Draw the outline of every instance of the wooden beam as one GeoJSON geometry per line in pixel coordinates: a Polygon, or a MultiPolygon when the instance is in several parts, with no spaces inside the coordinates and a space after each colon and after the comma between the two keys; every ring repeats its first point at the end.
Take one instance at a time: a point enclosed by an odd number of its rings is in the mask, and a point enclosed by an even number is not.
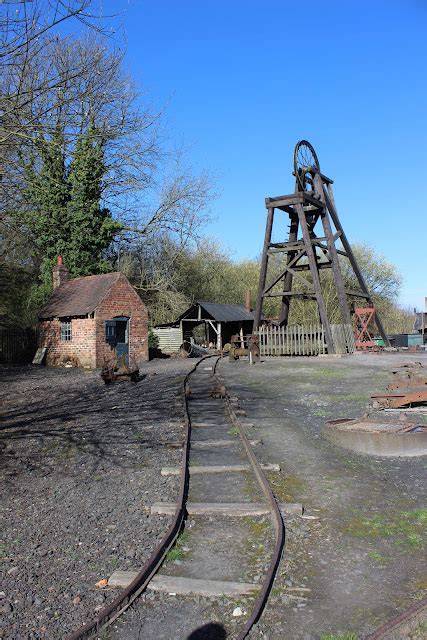
{"type": "MultiPolygon", "coordinates": [[[[270,513],[269,504],[253,503],[193,503],[189,502],[186,507],[188,515],[217,515],[234,517],[261,516],[270,513]]],[[[156,502],[150,507],[150,515],[174,515],[176,510],[176,503],[156,502]]],[[[302,515],[304,506],[300,503],[280,503],[279,507],[282,513],[291,514],[302,515]]]]}
{"type": "Polygon", "coordinates": [[[316,298],[316,295],[314,291],[312,292],[303,292],[305,293],[290,291],[285,291],[281,293],[272,293],[266,294],[265,298],[266,297],[277,297],[290,296],[310,299],[312,298],[316,298]]]}
{"type": "MultiPolygon", "coordinates": [[[[349,260],[363,293],[367,294],[367,299],[371,300],[370,294],[362,273],[359,268],[358,264],[354,255],[350,244],[340,222],[336,208],[332,187],[331,183],[327,183],[327,188],[323,187],[326,205],[337,230],[341,232],[340,238],[349,260]]],[[[380,317],[376,313],[375,318],[377,326],[386,346],[390,344],[380,317]]]]}
{"type": "Polygon", "coordinates": [[[303,208],[301,204],[297,204],[296,207],[305,245],[313,281],[313,285],[319,310],[320,317],[323,328],[329,355],[330,354],[334,353],[334,348],[332,335],[321,288],[319,275],[317,269],[316,259],[312,244],[311,245],[307,220],[303,208]]]}
{"type": "Polygon", "coordinates": [[[278,276],[275,277],[273,281],[268,287],[264,289],[263,294],[263,296],[267,293],[285,276],[287,271],[289,267],[296,263],[304,254],[305,256],[305,248],[304,251],[299,252],[295,257],[290,260],[286,266],[281,272],[278,276]]]}
{"type": "Polygon", "coordinates": [[[320,199],[313,193],[313,195],[307,192],[303,192],[304,194],[304,200],[307,201],[314,206],[316,210],[321,209],[323,209],[324,205],[320,199]]]}
{"type": "Polygon", "coordinates": [[[331,266],[342,320],[344,324],[350,325],[351,321],[350,312],[346,296],[342,274],[335,245],[334,235],[332,230],[324,194],[323,187],[320,176],[317,173],[314,177],[314,183],[317,196],[322,200],[323,208],[321,216],[321,220],[326,239],[328,252],[331,259],[331,266]]]}
{"type": "Polygon", "coordinates": [[[259,283],[257,295],[256,307],[254,317],[254,331],[259,327],[261,318],[262,310],[263,296],[262,296],[266,281],[268,262],[268,249],[271,241],[272,229],[274,217],[274,207],[268,208],[267,220],[264,243],[261,266],[260,270],[259,283]]]}
{"type": "Polygon", "coordinates": [[[364,293],[359,291],[346,289],[345,292],[348,295],[368,299],[370,299],[370,295],[368,293],[364,293]]]}
{"type": "Polygon", "coordinates": [[[276,207],[287,206],[303,202],[303,196],[298,194],[292,194],[275,197],[269,197],[265,198],[265,204],[266,208],[276,207]]]}

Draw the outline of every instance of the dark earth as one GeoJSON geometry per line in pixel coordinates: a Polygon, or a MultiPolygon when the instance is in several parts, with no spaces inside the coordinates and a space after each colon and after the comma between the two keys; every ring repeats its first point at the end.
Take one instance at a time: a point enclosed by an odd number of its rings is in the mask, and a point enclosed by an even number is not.
{"type": "Polygon", "coordinates": [[[166,444],[182,442],[182,406],[181,389],[183,377],[193,364],[187,360],[157,360],[144,366],[139,383],[122,382],[106,387],[97,372],[86,372],[82,370],[27,367],[3,368],[1,384],[2,415],[1,444],[2,475],[1,610],[0,637],[17,639],[26,638],[61,638],[92,618],[114,593],[95,588],[98,581],[109,577],[116,568],[126,569],[141,566],[162,536],[169,520],[165,517],[149,515],[145,508],[155,501],[176,499],[178,487],[177,478],[160,476],[160,466],[180,463],[181,451],[166,444]]]}
{"type": "MultiPolygon", "coordinates": [[[[4,369],[1,396],[5,399],[2,458],[4,462],[3,533],[2,629],[4,638],[59,638],[89,619],[114,593],[97,589],[94,584],[117,569],[138,569],[168,525],[168,518],[149,517],[143,507],[158,500],[173,501],[177,491],[177,478],[160,476],[160,467],[179,464],[180,451],[165,444],[182,438],[182,402],[177,395],[182,379],[195,361],[167,360],[148,363],[141,373],[149,375],[135,385],[124,382],[108,388],[99,383],[99,373],[29,367],[4,369]]],[[[359,416],[367,410],[370,394],[384,389],[396,365],[416,359],[427,367],[427,354],[352,355],[344,358],[276,358],[251,367],[247,362],[221,363],[220,372],[231,395],[237,396],[253,427],[246,428],[249,436],[264,441],[255,451],[261,462],[279,462],[283,472],[268,476],[280,501],[303,502],[308,518],[286,517],[287,541],[280,571],[267,608],[250,638],[318,640],[361,639],[391,617],[426,595],[425,550],[425,500],[426,458],[384,459],[357,454],[335,447],[319,435],[324,420],[359,416]]],[[[231,615],[237,605],[249,613],[251,600],[184,598],[150,592],[101,638],[232,638],[245,618],[231,615]],[[211,632],[190,636],[190,630],[211,624],[211,632]],[[226,626],[229,635],[212,626],[214,622],[226,626]]],[[[273,538],[268,520],[244,522],[256,542],[245,551],[248,581],[259,577],[265,567],[273,538]]],[[[189,559],[196,522],[187,523],[189,559]]],[[[249,497],[253,489],[249,480],[244,490],[249,497]]],[[[414,638],[424,638],[421,626],[414,638]]]]}

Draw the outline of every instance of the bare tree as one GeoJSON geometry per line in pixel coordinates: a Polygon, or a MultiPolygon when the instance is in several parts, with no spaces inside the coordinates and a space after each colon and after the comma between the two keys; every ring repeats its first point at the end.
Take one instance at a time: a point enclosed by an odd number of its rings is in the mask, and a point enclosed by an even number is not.
{"type": "Polygon", "coordinates": [[[3,83],[1,96],[10,104],[10,96],[19,94],[28,98],[16,113],[12,108],[7,116],[14,119],[2,144],[4,173],[1,187],[4,196],[0,211],[8,224],[15,213],[32,205],[27,199],[25,166],[30,163],[36,173],[41,165],[42,150],[45,145],[61,144],[66,167],[70,167],[77,139],[91,126],[104,150],[105,172],[102,181],[102,203],[121,224],[121,230],[109,253],[118,268],[124,267],[123,256],[130,251],[134,254],[140,251],[144,269],[140,270],[136,282],[142,291],[171,291],[169,275],[177,256],[198,237],[208,214],[208,205],[212,197],[212,180],[207,172],[196,172],[189,167],[184,149],[173,150],[168,147],[162,127],[163,110],[155,110],[148,102],[146,96],[141,96],[124,68],[124,52],[112,49],[106,38],[90,36],[59,38],[46,34],[36,56],[25,62],[25,74],[11,67],[3,83]],[[159,246],[166,246],[168,241],[170,250],[159,260],[159,246]],[[157,259],[155,267],[147,259],[148,254],[157,259]]]}

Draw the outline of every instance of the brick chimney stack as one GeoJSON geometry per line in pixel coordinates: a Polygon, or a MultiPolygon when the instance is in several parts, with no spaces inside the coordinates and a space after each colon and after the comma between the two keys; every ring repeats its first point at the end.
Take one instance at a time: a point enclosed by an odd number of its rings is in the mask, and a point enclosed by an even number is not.
{"type": "Polygon", "coordinates": [[[247,289],[245,292],[245,309],[249,312],[251,312],[251,290],[247,289]]]}
{"type": "Polygon", "coordinates": [[[68,280],[69,273],[67,268],[63,264],[63,260],[61,255],[57,255],[57,265],[53,269],[53,288],[54,290],[63,284],[68,280]]]}

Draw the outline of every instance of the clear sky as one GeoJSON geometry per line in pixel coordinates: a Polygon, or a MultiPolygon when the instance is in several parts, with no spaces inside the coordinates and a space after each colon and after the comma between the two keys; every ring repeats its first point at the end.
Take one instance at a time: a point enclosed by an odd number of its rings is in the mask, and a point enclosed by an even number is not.
{"type": "Polygon", "coordinates": [[[293,192],[292,157],[295,142],[307,138],[316,149],[322,172],[334,179],[335,199],[344,229],[351,242],[368,243],[398,267],[404,279],[400,303],[422,309],[427,291],[427,126],[426,122],[427,90],[427,0],[304,0],[214,0],[105,0],[104,12],[119,13],[127,37],[127,63],[137,82],[149,92],[150,100],[159,106],[168,103],[167,118],[178,140],[190,146],[190,156],[195,167],[206,167],[218,175],[219,198],[212,204],[215,221],[206,230],[221,240],[236,259],[256,257],[261,251],[265,225],[264,197],[293,192]]]}

